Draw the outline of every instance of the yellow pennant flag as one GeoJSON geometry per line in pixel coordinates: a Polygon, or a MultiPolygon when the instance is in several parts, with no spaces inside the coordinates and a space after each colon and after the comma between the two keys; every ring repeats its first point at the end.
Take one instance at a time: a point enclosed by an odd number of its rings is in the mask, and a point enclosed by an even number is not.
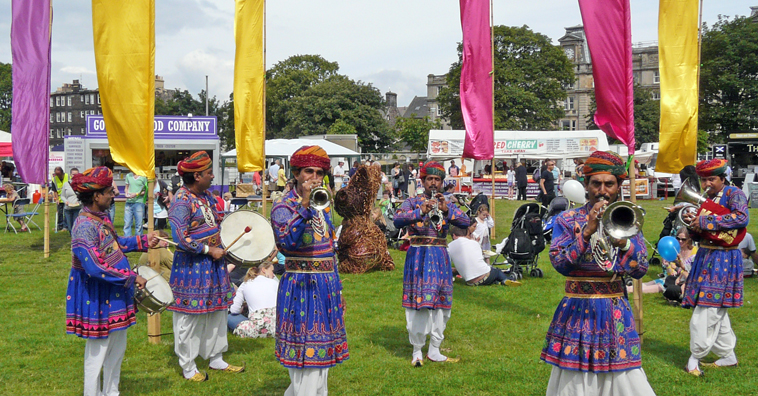
{"type": "Polygon", "coordinates": [[[699,8],[699,0],[660,0],[659,19],[659,57],[661,118],[660,119],[660,146],[655,171],[670,173],[678,173],[685,165],[695,165],[697,151],[699,70],[698,22],[699,8]]]}
{"type": "Polygon", "coordinates": [[[250,172],[263,170],[264,166],[265,122],[265,62],[263,50],[264,38],[264,0],[236,0],[234,32],[236,44],[234,76],[234,115],[237,161],[237,167],[240,172],[250,172]]]}
{"type": "Polygon", "coordinates": [[[136,174],[154,180],[155,154],[154,150],[155,60],[155,0],[133,0],[125,1],[103,0],[93,0],[92,4],[95,58],[102,108],[111,155],[114,161],[127,167],[136,174]]]}

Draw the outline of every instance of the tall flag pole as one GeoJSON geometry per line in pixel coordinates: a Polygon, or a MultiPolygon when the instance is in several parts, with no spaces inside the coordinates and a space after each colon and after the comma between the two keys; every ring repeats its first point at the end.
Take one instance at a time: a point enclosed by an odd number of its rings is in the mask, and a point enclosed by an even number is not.
{"type": "Polygon", "coordinates": [[[687,165],[694,165],[697,154],[699,79],[699,11],[698,0],[660,0],[659,9],[659,61],[660,83],[660,149],[656,166],[656,170],[669,173],[677,173],[687,165]]]}
{"type": "Polygon", "coordinates": [[[49,179],[48,169],[49,155],[49,101],[51,88],[51,45],[52,5],[50,0],[12,0],[11,44],[12,50],[12,86],[13,94],[11,131],[13,154],[19,174],[25,182],[42,185],[45,202],[45,218],[44,257],[49,258],[49,211],[47,190],[49,179]]]}
{"type": "MultiPolygon", "coordinates": [[[[591,56],[597,108],[594,118],[595,124],[609,136],[618,140],[628,147],[629,156],[628,163],[630,178],[630,197],[632,202],[636,202],[635,171],[632,163],[635,149],[633,78],[631,32],[631,16],[629,0],[579,0],[584,27],[591,56]]],[[[633,310],[637,334],[643,333],[641,280],[635,280],[633,284],[634,290],[634,303],[633,310]]]]}
{"type": "MultiPolygon", "coordinates": [[[[155,85],[155,0],[136,0],[126,1],[92,0],[92,13],[95,57],[103,114],[111,155],[115,162],[128,167],[134,174],[148,178],[148,208],[153,208],[155,173],[154,127],[155,85]]],[[[148,340],[154,344],[160,344],[160,314],[148,315],[148,340]]],[[[153,223],[152,210],[148,210],[148,230],[152,232],[153,223]]],[[[155,252],[150,251],[151,266],[156,267],[155,252]]]]}
{"type": "Polygon", "coordinates": [[[239,172],[252,172],[263,171],[265,154],[265,59],[264,55],[265,9],[265,0],[236,0],[234,30],[236,46],[234,76],[234,118],[237,160],[237,165],[239,172]]]}

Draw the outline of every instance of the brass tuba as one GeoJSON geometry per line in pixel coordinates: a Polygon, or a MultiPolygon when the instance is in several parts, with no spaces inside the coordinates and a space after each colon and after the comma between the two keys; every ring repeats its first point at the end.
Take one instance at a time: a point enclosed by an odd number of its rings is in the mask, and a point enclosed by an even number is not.
{"type": "Polygon", "coordinates": [[[677,224],[683,225],[689,227],[689,223],[685,222],[684,217],[685,214],[697,214],[701,205],[706,202],[706,196],[710,188],[707,188],[701,195],[699,185],[696,180],[692,180],[691,178],[687,178],[682,184],[674,200],[674,206],[681,205],[677,215],[677,224]]]}
{"type": "Polygon", "coordinates": [[[619,240],[632,237],[642,230],[644,222],[644,210],[639,206],[627,201],[618,201],[609,205],[606,209],[601,219],[597,232],[593,234],[590,240],[592,254],[596,262],[604,271],[611,271],[618,255],[618,248],[613,245],[608,237],[619,240]]]}
{"type": "Polygon", "coordinates": [[[311,190],[310,197],[310,206],[317,210],[322,211],[327,208],[331,205],[332,196],[328,189],[324,187],[316,187],[311,190]]]}

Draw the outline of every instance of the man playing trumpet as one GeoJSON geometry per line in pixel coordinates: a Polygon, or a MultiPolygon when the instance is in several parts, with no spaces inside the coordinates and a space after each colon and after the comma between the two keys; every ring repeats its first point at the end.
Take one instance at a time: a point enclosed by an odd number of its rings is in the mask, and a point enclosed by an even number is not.
{"type": "Polygon", "coordinates": [[[700,248],[697,253],[687,280],[687,289],[683,299],[683,307],[694,307],[690,325],[690,344],[691,354],[685,371],[698,377],[702,375],[698,362],[712,351],[720,358],[713,363],[703,364],[707,367],[719,367],[736,366],[738,362],[734,352],[736,337],[732,330],[727,308],[741,307],[743,303],[743,278],[742,257],[738,246],[744,235],[744,231],[749,221],[746,196],[739,188],[724,185],[727,166],[727,160],[714,159],[699,162],[696,167],[696,171],[710,200],[702,205],[698,213],[688,213],[681,216],[692,232],[701,236],[700,248]]]}
{"type": "Polygon", "coordinates": [[[595,151],[582,168],[586,178],[589,202],[582,207],[563,212],[556,220],[550,252],[551,262],[556,270],[566,277],[565,296],[557,308],[547,333],[541,359],[553,366],[546,395],[654,395],[641,366],[640,340],[625,292],[621,275],[626,274],[638,279],[645,275],[648,267],[646,247],[641,232],[628,239],[617,240],[609,237],[608,250],[616,252],[609,257],[594,257],[592,239],[598,237],[600,223],[607,206],[619,199],[621,182],[628,177],[624,162],[616,153],[595,151]]]}

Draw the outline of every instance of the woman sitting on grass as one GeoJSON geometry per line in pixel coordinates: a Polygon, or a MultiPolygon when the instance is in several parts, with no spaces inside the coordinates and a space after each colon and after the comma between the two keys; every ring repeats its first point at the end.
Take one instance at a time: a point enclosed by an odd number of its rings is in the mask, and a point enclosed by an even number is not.
{"type": "MultiPolygon", "coordinates": [[[[680,245],[680,252],[674,262],[664,260],[662,265],[665,271],[666,277],[657,279],[642,284],[642,293],[663,293],[666,299],[672,301],[680,301],[685,289],[685,283],[698,248],[694,244],[686,227],[681,227],[678,231],[676,237],[680,245]]],[[[633,293],[633,287],[627,286],[627,293],[633,293]]]]}
{"type": "Polygon", "coordinates": [[[231,307],[228,319],[228,328],[236,335],[243,338],[258,338],[273,337],[275,333],[277,292],[279,285],[279,281],[274,274],[272,262],[266,261],[258,267],[253,267],[248,270],[243,282],[237,290],[231,307]],[[247,304],[248,312],[247,317],[243,315],[243,304],[247,304]]]}

